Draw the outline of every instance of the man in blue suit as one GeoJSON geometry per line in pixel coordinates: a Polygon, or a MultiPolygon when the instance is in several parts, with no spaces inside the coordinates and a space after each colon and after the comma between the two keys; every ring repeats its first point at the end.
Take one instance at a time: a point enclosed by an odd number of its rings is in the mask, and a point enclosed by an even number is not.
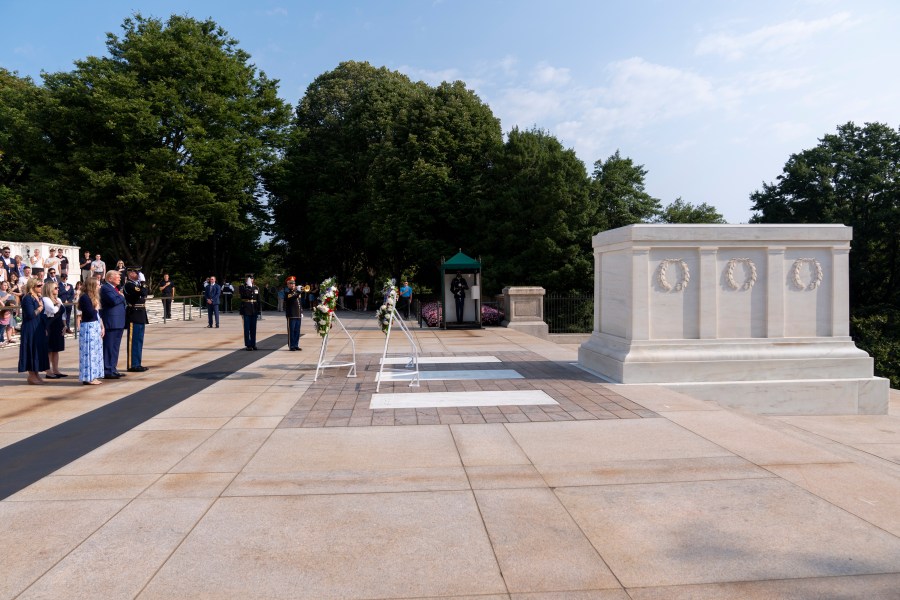
{"type": "Polygon", "coordinates": [[[213,328],[213,315],[215,315],[215,327],[219,329],[219,308],[221,293],[221,287],[216,282],[216,277],[212,275],[209,279],[209,284],[204,288],[203,295],[206,305],[208,317],[208,328],[213,328]]]}
{"type": "Polygon", "coordinates": [[[103,351],[105,379],[118,379],[125,375],[118,372],[117,365],[121,341],[126,324],[126,302],[124,297],[119,291],[118,287],[121,282],[121,275],[118,271],[112,270],[106,273],[106,279],[100,288],[100,299],[101,303],[100,314],[105,331],[103,339],[103,351]]]}

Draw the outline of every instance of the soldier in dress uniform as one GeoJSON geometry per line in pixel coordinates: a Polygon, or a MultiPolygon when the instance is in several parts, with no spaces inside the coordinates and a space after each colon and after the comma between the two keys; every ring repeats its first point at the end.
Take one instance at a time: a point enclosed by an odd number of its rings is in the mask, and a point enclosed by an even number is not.
{"type": "Polygon", "coordinates": [[[257,320],[261,312],[260,295],[259,289],[254,283],[254,275],[251,273],[247,275],[245,283],[239,287],[239,295],[241,302],[240,313],[242,316],[243,322],[244,338],[246,350],[257,350],[256,339],[257,320]]]}
{"type": "Polygon", "coordinates": [[[127,272],[127,280],[122,290],[126,301],[127,345],[127,371],[132,372],[142,372],[148,370],[148,367],[142,366],[142,353],[145,327],[149,322],[146,307],[146,300],[148,293],[147,286],[139,280],[139,273],[140,267],[128,267],[127,272]]]}
{"type": "Polygon", "coordinates": [[[298,351],[302,350],[299,346],[300,333],[302,318],[301,300],[303,292],[297,286],[295,276],[290,276],[285,280],[286,288],[284,302],[284,309],[287,321],[289,348],[292,351],[298,351]]]}

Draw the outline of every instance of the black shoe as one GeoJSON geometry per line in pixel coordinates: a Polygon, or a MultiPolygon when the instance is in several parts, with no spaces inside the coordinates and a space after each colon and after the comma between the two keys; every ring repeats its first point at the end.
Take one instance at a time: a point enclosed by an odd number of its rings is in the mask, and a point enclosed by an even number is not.
{"type": "Polygon", "coordinates": [[[45,379],[56,379],[60,378],[60,376],[55,374],[47,374],[45,377],[45,379]]]}
{"type": "Polygon", "coordinates": [[[113,374],[109,375],[106,375],[102,378],[107,379],[111,379],[113,380],[118,379],[122,376],[121,375],[113,374]]]}
{"type": "Polygon", "coordinates": [[[207,328],[212,328],[212,325],[208,325],[207,328]]]}
{"type": "Polygon", "coordinates": [[[253,349],[255,348],[249,346],[245,347],[245,349],[246,351],[250,351],[255,350],[253,349]]]}
{"type": "Polygon", "coordinates": [[[219,328],[219,327],[218,323],[216,326],[215,324],[215,328],[219,328]]]}
{"type": "Polygon", "coordinates": [[[253,350],[255,351],[259,349],[255,346],[253,346],[252,349],[253,350]]]}
{"type": "Polygon", "coordinates": [[[126,377],[126,375],[124,373],[116,372],[113,374],[116,375],[118,377],[126,377]]]}
{"type": "Polygon", "coordinates": [[[136,367],[134,367],[128,368],[129,373],[130,372],[143,372],[148,370],[148,367],[140,366],[136,367]]]}

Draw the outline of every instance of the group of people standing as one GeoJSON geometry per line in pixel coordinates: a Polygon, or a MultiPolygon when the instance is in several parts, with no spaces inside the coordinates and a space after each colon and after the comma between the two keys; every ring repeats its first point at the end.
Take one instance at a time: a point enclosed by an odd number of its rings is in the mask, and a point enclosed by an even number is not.
{"type": "MultiPolygon", "coordinates": [[[[79,380],[86,385],[99,385],[102,379],[118,379],[125,376],[117,370],[121,343],[124,334],[127,341],[127,371],[142,372],[148,370],[142,363],[144,329],[148,321],[146,310],[147,287],[138,277],[138,268],[127,269],[127,280],[123,286],[119,271],[107,271],[102,285],[97,278],[90,276],[82,282],[82,288],[77,303],[77,308],[81,315],[79,333],[79,380]]],[[[59,370],[59,353],[65,350],[65,305],[59,294],[60,284],[54,280],[33,277],[26,283],[21,305],[22,323],[18,371],[27,373],[27,383],[33,385],[44,384],[46,379],[55,379],[69,376],[59,370]],[[45,378],[41,379],[40,372],[46,372],[45,378]]]]}

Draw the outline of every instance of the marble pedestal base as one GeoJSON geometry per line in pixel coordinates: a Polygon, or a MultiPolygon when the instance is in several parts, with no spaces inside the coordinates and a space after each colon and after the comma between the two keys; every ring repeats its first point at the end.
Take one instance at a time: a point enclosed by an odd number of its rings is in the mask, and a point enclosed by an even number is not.
{"type": "Polygon", "coordinates": [[[795,415],[887,414],[889,380],[872,376],[872,358],[855,346],[850,338],[809,339],[805,338],[771,340],[761,339],[731,340],[657,340],[631,341],[596,332],[579,349],[579,364],[615,383],[636,384],[658,384],[697,398],[762,414],[795,415]]]}

